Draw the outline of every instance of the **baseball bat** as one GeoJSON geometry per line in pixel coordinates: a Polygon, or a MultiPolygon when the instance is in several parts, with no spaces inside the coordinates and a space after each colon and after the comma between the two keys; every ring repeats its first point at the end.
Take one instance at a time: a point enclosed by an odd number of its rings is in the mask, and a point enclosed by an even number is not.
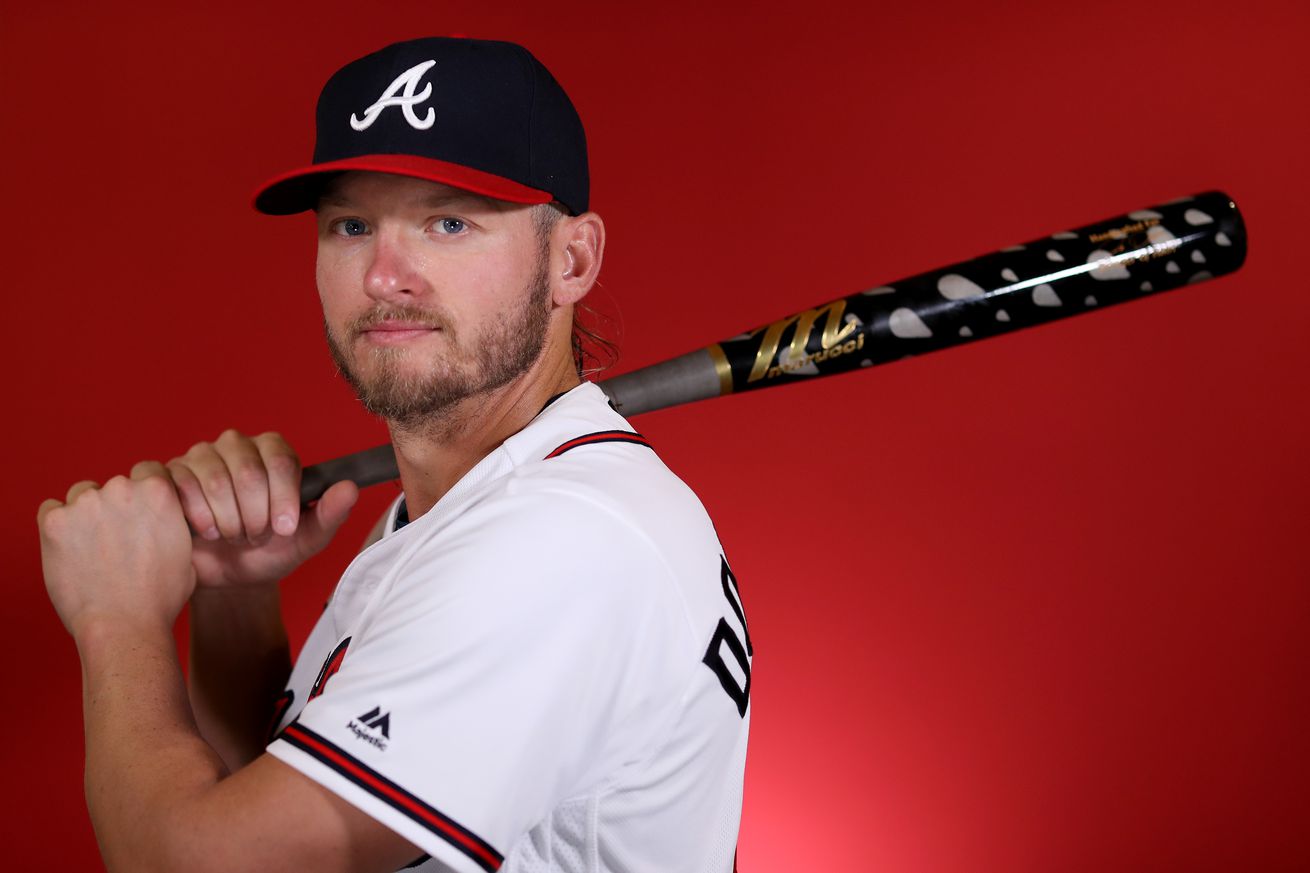
{"type": "MultiPolygon", "coordinates": [[[[690,353],[597,383],[625,417],[716,396],[806,381],[955,346],[1193,284],[1233,272],[1243,264],[1247,252],[1245,226],[1235,202],[1223,192],[1211,191],[1120,215],[866,290],[802,311],[690,353]]],[[[399,477],[391,445],[384,445],[305,468],[301,488],[302,502],[316,500],[331,483],[349,478],[364,487],[399,477]]]]}

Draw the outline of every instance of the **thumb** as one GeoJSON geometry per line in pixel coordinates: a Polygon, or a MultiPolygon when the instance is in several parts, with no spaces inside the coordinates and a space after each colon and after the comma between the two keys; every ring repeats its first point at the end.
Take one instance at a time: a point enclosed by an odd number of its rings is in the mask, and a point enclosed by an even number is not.
{"type": "Polygon", "coordinates": [[[359,496],[359,488],[353,481],[344,480],[334,484],[325,491],[311,511],[303,514],[296,535],[304,549],[312,555],[325,547],[349,515],[359,496]]]}

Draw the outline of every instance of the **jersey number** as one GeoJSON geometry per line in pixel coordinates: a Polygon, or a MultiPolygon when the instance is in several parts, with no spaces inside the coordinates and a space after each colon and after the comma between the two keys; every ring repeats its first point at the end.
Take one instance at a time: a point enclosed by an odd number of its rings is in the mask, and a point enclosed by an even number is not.
{"type": "Polygon", "coordinates": [[[744,645],[734,629],[725,618],[720,618],[703,660],[716,676],[725,691],[736,705],[740,716],[744,717],[748,706],[751,680],[751,666],[749,658],[754,653],[747,627],[736,578],[730,570],[725,557],[721,555],[721,582],[724,595],[738,620],[745,639],[744,645]],[[722,651],[725,646],[731,654],[744,677],[744,682],[740,682],[725,662],[722,651]]]}

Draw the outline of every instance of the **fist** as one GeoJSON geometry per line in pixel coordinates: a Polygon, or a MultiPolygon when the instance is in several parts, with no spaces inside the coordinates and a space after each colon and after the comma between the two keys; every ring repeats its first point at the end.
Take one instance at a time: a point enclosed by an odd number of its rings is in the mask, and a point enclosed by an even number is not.
{"type": "Polygon", "coordinates": [[[299,497],[301,465],[297,454],[278,433],[266,433],[251,437],[229,429],[214,441],[198,443],[183,455],[164,464],[143,461],[132,469],[133,479],[164,478],[173,483],[186,521],[197,535],[191,557],[199,587],[272,584],[278,581],[304,561],[325,547],[347,516],[359,493],[351,481],[333,485],[312,509],[302,514],[299,497]]]}
{"type": "Polygon", "coordinates": [[[70,488],[64,501],[46,500],[38,511],[43,570],[48,593],[64,625],[76,637],[86,624],[97,619],[170,627],[196,584],[191,564],[191,541],[177,494],[169,482],[156,476],[135,482],[119,475],[100,486],[92,482],[79,482],[70,488]]]}

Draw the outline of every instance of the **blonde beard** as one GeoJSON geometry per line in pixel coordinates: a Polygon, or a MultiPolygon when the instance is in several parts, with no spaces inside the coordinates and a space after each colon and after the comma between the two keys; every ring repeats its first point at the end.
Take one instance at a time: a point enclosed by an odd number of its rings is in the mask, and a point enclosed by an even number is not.
{"type": "MultiPolygon", "coordinates": [[[[352,387],[366,409],[402,430],[417,430],[436,423],[459,401],[498,389],[529,370],[545,348],[549,319],[549,283],[543,258],[528,289],[526,302],[519,310],[483,328],[466,349],[446,318],[441,321],[441,330],[447,334],[448,348],[445,358],[436,360],[424,373],[404,372],[397,365],[404,350],[376,349],[370,352],[374,360],[373,373],[366,379],[360,376],[354,353],[354,340],[362,326],[378,322],[382,313],[378,309],[356,320],[346,331],[351,340],[343,344],[325,320],[324,324],[329,350],[339,373],[352,387]]],[[[388,309],[392,317],[430,322],[434,313],[388,309]]]]}

